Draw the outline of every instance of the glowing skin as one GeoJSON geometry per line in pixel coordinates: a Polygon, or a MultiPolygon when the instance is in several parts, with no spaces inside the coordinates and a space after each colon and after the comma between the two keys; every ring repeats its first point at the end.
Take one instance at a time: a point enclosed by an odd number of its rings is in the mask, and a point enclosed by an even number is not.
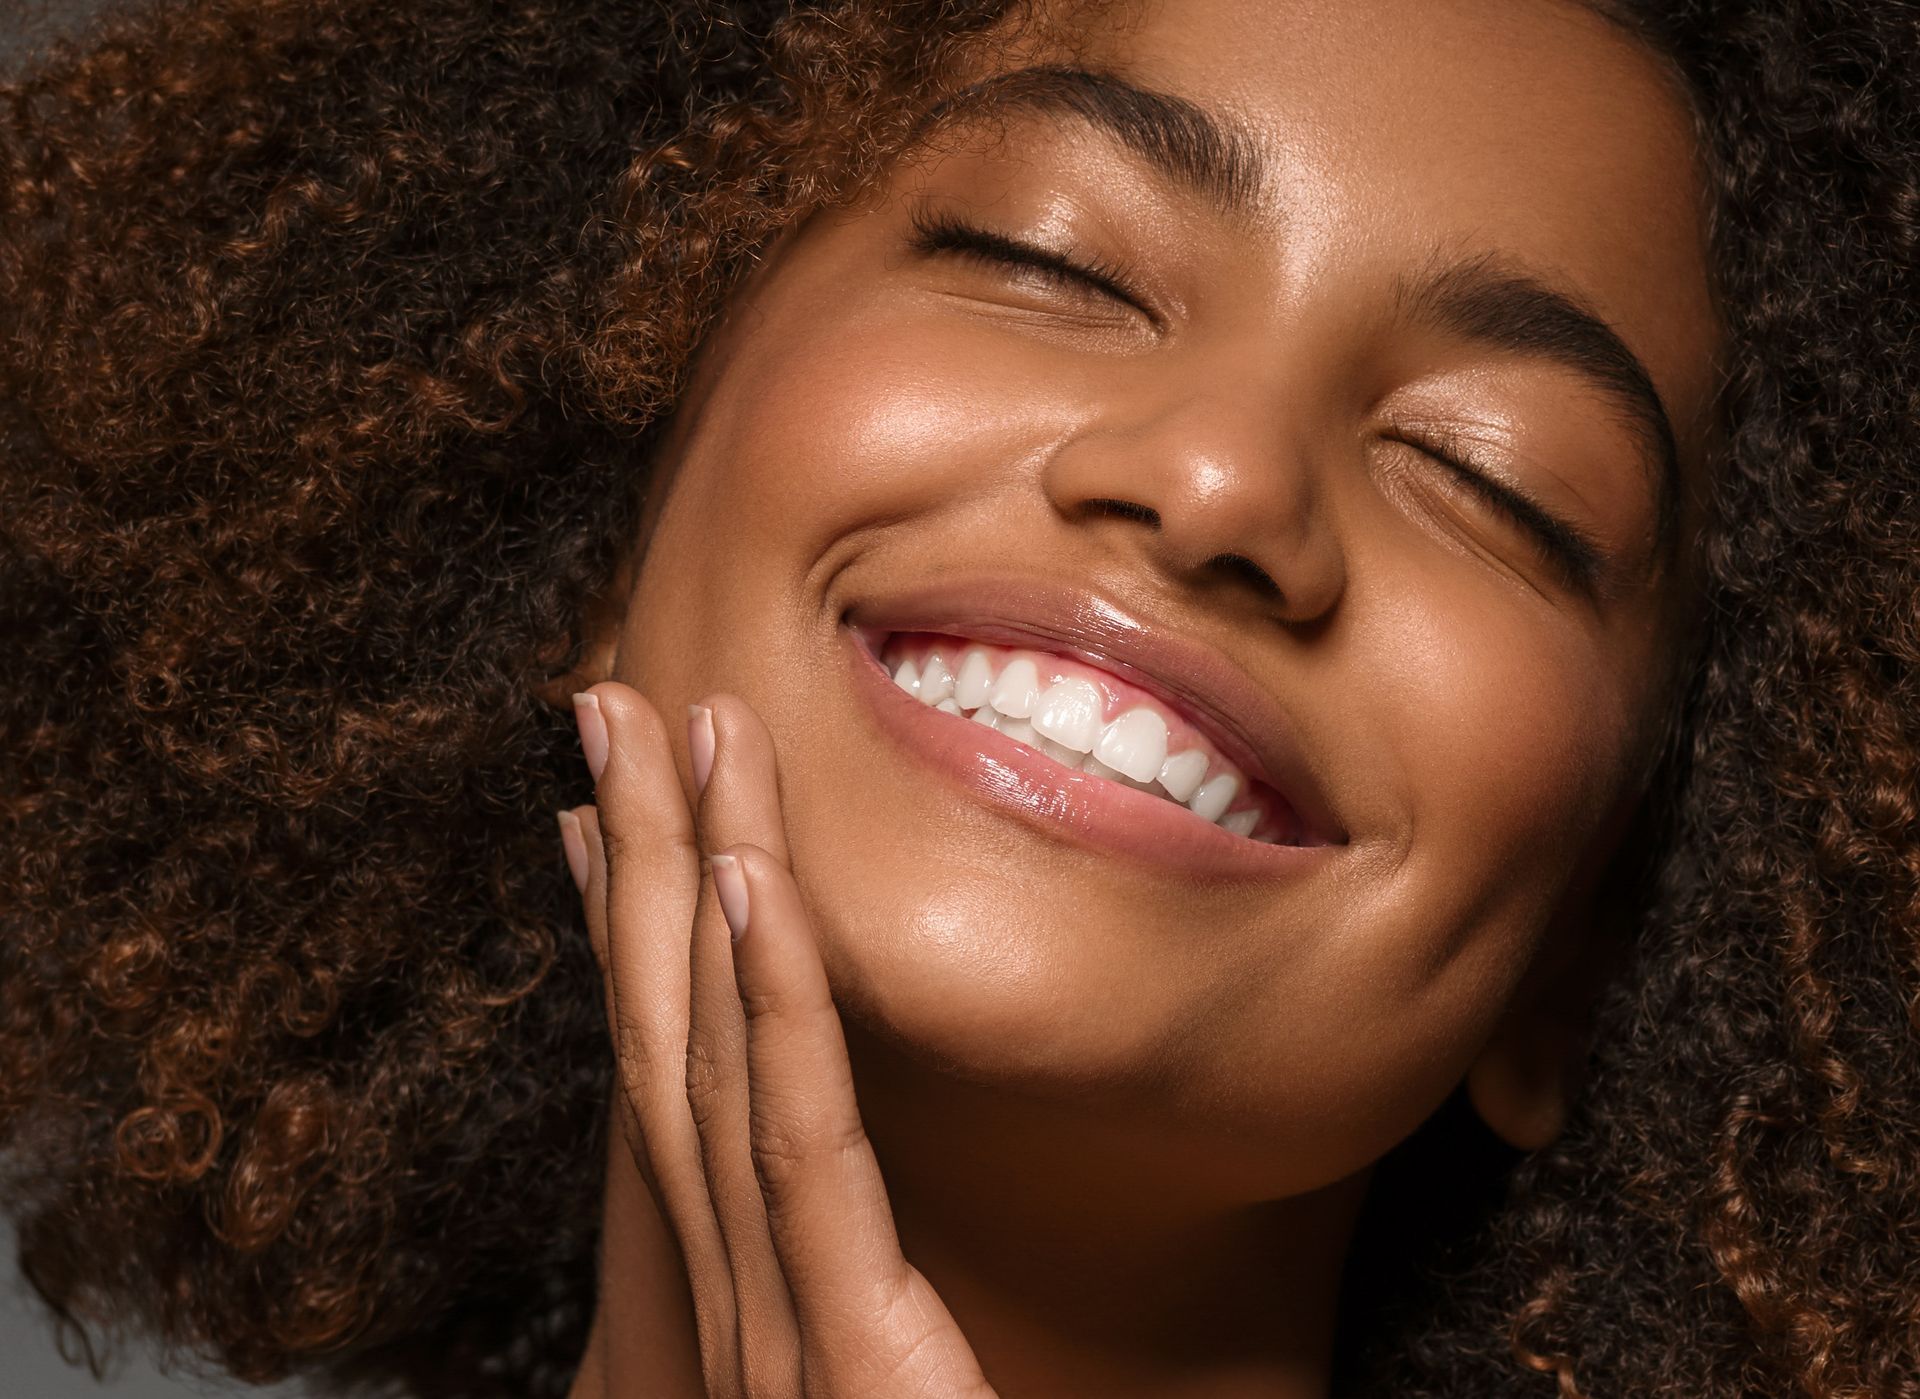
{"type": "MultiPolygon", "coordinates": [[[[662,452],[659,508],[616,635],[612,672],[673,720],[703,695],[737,694],[763,717],[777,751],[785,837],[848,1035],[861,1112],[885,1173],[904,1250],[942,1296],[1002,1395],[1324,1395],[1335,1279],[1369,1166],[1467,1078],[1494,1128],[1529,1146],[1555,1131],[1590,892],[1628,819],[1669,680],[1688,583],[1657,534],[1660,469],[1613,391],[1547,354],[1499,348],[1429,314],[1409,291],[1452,262],[1523,273],[1588,307],[1644,364],[1674,426],[1681,480],[1698,477],[1716,351],[1688,117],[1655,57],[1587,10],[1552,0],[1166,0],[1096,32],[1084,62],[1239,126],[1266,173],[1248,208],[1230,211],[1173,181],[1090,125],[1049,113],[1014,114],[1002,142],[946,140],[855,209],[815,217],[769,253],[714,339],[662,452]],[[1259,759],[1277,727],[1345,838],[1313,849],[1261,845],[1188,823],[1247,852],[1179,864],[987,794],[878,713],[852,670],[853,625],[980,637],[994,623],[1024,635],[1040,624],[1178,679],[1180,647],[1206,654],[1204,690],[1259,759]],[[1126,270],[1134,302],[977,255],[916,246],[916,211],[1126,270]],[[1590,542],[1596,576],[1581,587],[1535,533],[1412,442],[1452,447],[1590,542]]],[[[611,1156],[603,1316],[583,1395],[698,1372],[670,1240],[617,1140],[611,1156]]]]}

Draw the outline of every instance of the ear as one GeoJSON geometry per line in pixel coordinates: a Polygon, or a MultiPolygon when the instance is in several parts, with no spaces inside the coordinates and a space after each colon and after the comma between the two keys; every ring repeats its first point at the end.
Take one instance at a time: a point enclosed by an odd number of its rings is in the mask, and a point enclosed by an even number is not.
{"type": "Polygon", "coordinates": [[[630,550],[619,562],[606,588],[589,599],[581,611],[581,652],[576,662],[563,673],[533,685],[532,694],[543,703],[571,712],[571,695],[612,677],[620,635],[624,624],[634,580],[635,552],[630,550]]]}
{"type": "Polygon", "coordinates": [[[1533,1011],[1515,1007],[1509,1010],[1465,1076],[1468,1096],[1476,1112],[1499,1138],[1519,1150],[1536,1151],[1555,1141],[1563,1128],[1572,1096],[1570,1036],[1562,1025],[1533,1011]]]}
{"type": "Polygon", "coordinates": [[[1548,947],[1527,974],[1465,1079],[1474,1109],[1498,1137],[1519,1150],[1536,1151],[1552,1143],[1562,1131],[1580,1083],[1592,1018],[1594,995],[1607,976],[1625,930],[1604,907],[1577,926],[1556,928],[1548,947]]]}

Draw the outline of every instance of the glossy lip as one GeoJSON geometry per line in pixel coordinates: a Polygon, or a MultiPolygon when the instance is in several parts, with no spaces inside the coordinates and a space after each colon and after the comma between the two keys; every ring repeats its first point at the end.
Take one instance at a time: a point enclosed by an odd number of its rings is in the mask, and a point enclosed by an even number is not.
{"type": "Polygon", "coordinates": [[[1107,855],[1125,856],[1188,880],[1243,879],[1294,875],[1317,864],[1333,847],[1268,844],[1236,836],[1163,798],[1068,769],[1038,751],[967,719],[928,706],[896,686],[870,645],[871,634],[846,626],[842,631],[855,687],[880,725],[914,757],[976,797],[1045,834],[1107,855]]]}
{"type": "MultiPolygon", "coordinates": [[[[946,633],[1001,644],[1052,651],[1104,669],[1140,687],[1181,712],[1243,773],[1273,788],[1291,806],[1303,825],[1307,846],[1346,844],[1348,835],[1274,699],[1226,657],[1181,635],[1172,625],[1140,615],[1090,591],[1035,578],[1000,576],[952,579],[851,607],[845,618],[878,671],[877,653],[889,634],[906,631],[946,633]]],[[[1231,840],[1269,850],[1300,847],[1271,847],[1229,836],[1231,840]]],[[[1162,806],[1161,799],[1134,793],[1162,806]]]]}

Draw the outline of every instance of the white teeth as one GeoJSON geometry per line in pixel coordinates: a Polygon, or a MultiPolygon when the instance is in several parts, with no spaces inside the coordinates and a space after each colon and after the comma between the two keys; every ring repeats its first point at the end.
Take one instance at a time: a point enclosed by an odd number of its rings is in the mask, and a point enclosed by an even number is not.
{"type": "Polygon", "coordinates": [[[1254,810],[1241,810],[1222,817],[1218,824],[1229,833],[1239,836],[1250,836],[1259,818],[1259,813],[1254,810]]]}
{"type": "Polygon", "coordinates": [[[1168,734],[1166,724],[1158,714],[1148,708],[1140,707],[1128,711],[1109,723],[1100,734],[1094,752],[1101,761],[1139,782],[1149,782],[1157,776],[1166,760],[1168,734]]]}
{"type": "Polygon", "coordinates": [[[987,654],[978,648],[970,648],[962,658],[954,687],[953,697],[962,708],[971,710],[986,704],[993,684],[992,666],[987,654]]]}
{"type": "Polygon", "coordinates": [[[953,695],[954,689],[953,677],[940,653],[936,651],[928,655],[921,672],[920,685],[918,693],[923,702],[936,706],[953,695]]]}
{"type": "Polygon", "coordinates": [[[990,693],[989,702],[1000,714],[1008,718],[1024,720],[1031,715],[1040,696],[1040,686],[1037,665],[1027,658],[1016,658],[1007,665],[990,693]]]}
{"type": "Polygon", "coordinates": [[[1100,718],[1104,700],[1099,689],[1088,680],[1070,677],[1057,683],[1047,690],[1032,713],[1033,726],[1037,732],[1080,754],[1093,750],[1100,737],[1100,718]]]}
{"type": "Polygon", "coordinates": [[[919,663],[904,659],[891,675],[896,686],[946,714],[963,717],[1033,748],[1069,768],[1182,802],[1196,814],[1235,835],[1249,838],[1260,819],[1258,810],[1227,811],[1242,791],[1243,780],[1229,770],[1208,778],[1209,758],[1200,748],[1169,754],[1167,721],[1151,707],[1137,706],[1102,725],[1105,695],[1091,680],[1073,676],[1043,689],[1036,661],[1020,656],[1011,659],[995,680],[992,659],[986,650],[974,645],[960,655],[956,674],[941,651],[932,651],[919,663]]]}
{"type": "Polygon", "coordinates": [[[1238,794],[1240,786],[1239,779],[1231,773],[1222,773],[1208,780],[1197,790],[1187,804],[1196,814],[1209,821],[1217,821],[1238,794]]]}
{"type": "Polygon", "coordinates": [[[1209,763],[1205,753],[1198,749],[1190,749],[1166,758],[1158,774],[1158,782],[1176,801],[1185,802],[1191,799],[1204,781],[1209,763]]]}
{"type": "Polygon", "coordinates": [[[1029,722],[1023,718],[1003,717],[998,726],[998,731],[1011,739],[1034,747],[1038,746],[1038,736],[1029,722]]]}
{"type": "Polygon", "coordinates": [[[1035,745],[1040,752],[1069,768],[1080,769],[1086,755],[1040,734],[1035,741],[1035,745]]]}

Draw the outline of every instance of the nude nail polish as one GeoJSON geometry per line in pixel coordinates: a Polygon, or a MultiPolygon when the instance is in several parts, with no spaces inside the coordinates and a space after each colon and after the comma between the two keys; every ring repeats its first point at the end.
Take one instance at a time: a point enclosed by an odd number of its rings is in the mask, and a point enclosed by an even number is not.
{"type": "Polygon", "coordinates": [[[556,813],[557,824],[560,830],[565,858],[571,875],[579,891],[584,894],[589,876],[589,854],[579,819],[572,810],[562,810],[556,813]]]}
{"type": "Polygon", "coordinates": [[[719,854],[710,860],[715,888],[732,941],[737,943],[746,931],[749,913],[748,891],[743,871],[736,856],[719,854]]]}
{"type": "Polygon", "coordinates": [[[597,783],[605,769],[610,749],[610,740],[605,718],[597,697],[590,692],[579,692],[572,696],[583,754],[593,780],[597,783]]]}
{"type": "Polygon", "coordinates": [[[715,758],[717,743],[712,713],[708,707],[695,704],[688,706],[689,724],[689,745],[696,795],[702,793],[710,777],[715,758]]]}

